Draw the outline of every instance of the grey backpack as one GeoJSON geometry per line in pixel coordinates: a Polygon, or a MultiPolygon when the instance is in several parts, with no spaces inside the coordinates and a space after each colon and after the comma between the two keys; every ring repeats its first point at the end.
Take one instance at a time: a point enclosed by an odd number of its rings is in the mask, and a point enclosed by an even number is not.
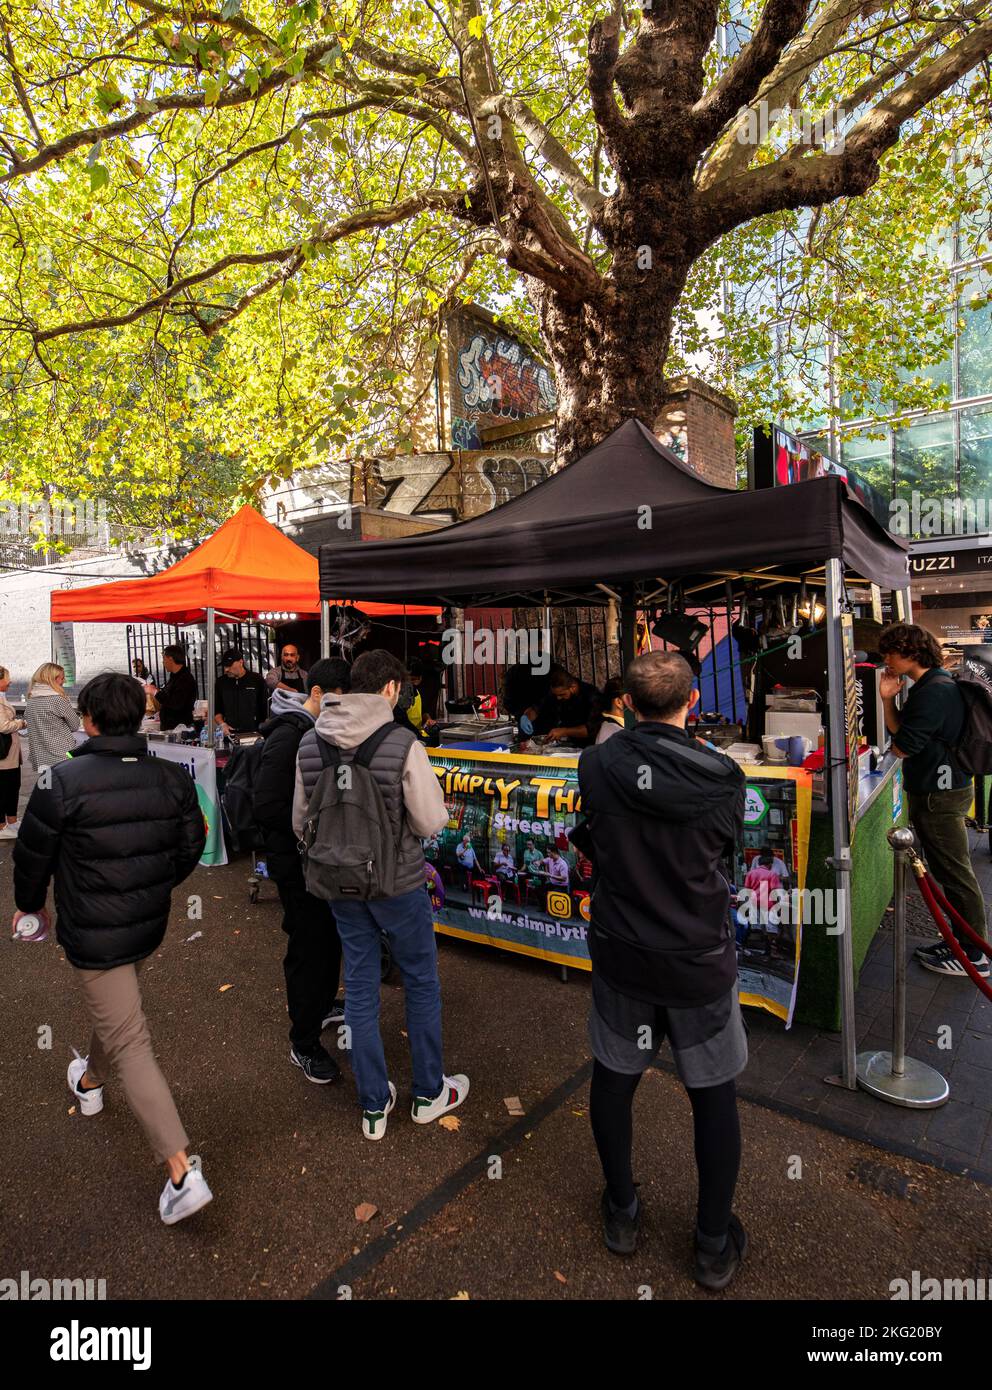
{"type": "Polygon", "coordinates": [[[309,800],[302,838],[303,867],[307,889],[313,896],[327,900],[367,900],[394,896],[398,847],[382,793],[369,767],[377,748],[391,733],[403,733],[401,727],[391,722],[380,727],[356,749],[351,762],[343,762],[340,749],[317,735],[317,745],[323,765],[309,800]]]}

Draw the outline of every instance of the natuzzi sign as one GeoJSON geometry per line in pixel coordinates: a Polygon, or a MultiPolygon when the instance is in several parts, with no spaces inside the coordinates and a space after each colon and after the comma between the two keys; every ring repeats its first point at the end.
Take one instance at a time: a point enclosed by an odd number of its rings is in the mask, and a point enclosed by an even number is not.
{"type": "Polygon", "coordinates": [[[992,571],[992,547],[982,549],[961,550],[928,554],[911,554],[909,562],[911,573],[916,576],[934,573],[976,573],[984,571],[992,571]]]}

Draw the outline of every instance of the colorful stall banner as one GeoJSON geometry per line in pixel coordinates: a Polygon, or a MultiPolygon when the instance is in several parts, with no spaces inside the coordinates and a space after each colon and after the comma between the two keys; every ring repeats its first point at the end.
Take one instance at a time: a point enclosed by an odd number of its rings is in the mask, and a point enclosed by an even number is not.
{"type": "MultiPolygon", "coordinates": [[[[427,750],[449,808],[449,823],[440,834],[423,842],[436,931],[586,970],[591,968],[587,942],[592,865],[568,840],[568,832],[581,818],[576,759],[489,752],[458,753],[444,748],[427,750]]],[[[745,898],[745,878],[760,849],[770,847],[783,869],[778,910],[769,922],[756,908],[753,922],[735,921],[742,1002],[763,1007],[790,1023],[798,980],[811,807],[811,775],[798,768],[754,769],[748,775],[744,838],[736,855],[734,893],[745,898]]]]}
{"type": "Polygon", "coordinates": [[[207,838],[200,864],[207,867],[225,865],[228,861],[223,833],[221,812],[218,792],[216,761],[212,750],[178,744],[148,740],[148,755],[166,759],[182,766],[193,780],[205,824],[207,838]]]}
{"type": "Polygon", "coordinates": [[[451,814],[446,829],[424,843],[437,931],[568,965],[591,969],[586,938],[592,864],[568,842],[568,832],[580,818],[576,759],[530,756],[493,752],[457,753],[443,748],[427,750],[451,814]]]}
{"type": "Polygon", "coordinates": [[[812,913],[821,916],[824,903],[811,903],[805,889],[809,844],[813,775],[798,767],[747,767],[743,842],[738,846],[732,887],[736,902],[731,911],[735,924],[740,1002],[764,1008],[791,1025],[798,986],[803,925],[812,913]],[[773,879],[765,869],[755,869],[763,852],[771,854],[773,879]]]}

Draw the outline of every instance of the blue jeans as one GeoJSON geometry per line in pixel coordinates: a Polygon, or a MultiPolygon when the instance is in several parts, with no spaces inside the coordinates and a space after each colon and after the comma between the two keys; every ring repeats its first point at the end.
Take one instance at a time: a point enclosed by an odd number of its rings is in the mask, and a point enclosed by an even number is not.
{"type": "Polygon", "coordinates": [[[432,913],[426,886],[395,897],[364,902],[334,901],[333,908],[343,951],[345,987],[345,1023],[350,1031],[351,1061],[363,1110],[383,1111],[389,1100],[388,1076],[379,1024],[381,973],[381,933],[385,933],[404,982],[407,1030],[413,1066],[413,1096],[436,1097],[442,1091],[443,1081],[440,985],[432,913]]]}

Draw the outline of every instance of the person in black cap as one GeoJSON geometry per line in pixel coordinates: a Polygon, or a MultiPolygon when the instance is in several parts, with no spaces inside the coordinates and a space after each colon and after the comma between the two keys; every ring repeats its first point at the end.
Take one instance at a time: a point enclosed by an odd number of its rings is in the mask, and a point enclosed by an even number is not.
{"type": "Polygon", "coordinates": [[[268,690],[261,676],[246,668],[242,653],[234,647],[224,652],[222,658],[223,673],[217,680],[215,690],[215,723],[227,734],[234,732],[256,732],[268,713],[268,690]]]}

